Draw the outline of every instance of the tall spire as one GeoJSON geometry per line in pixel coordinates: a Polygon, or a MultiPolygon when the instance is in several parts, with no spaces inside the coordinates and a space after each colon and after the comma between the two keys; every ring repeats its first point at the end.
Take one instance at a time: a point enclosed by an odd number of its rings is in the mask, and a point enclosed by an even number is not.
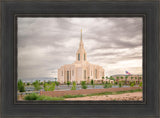
{"type": "Polygon", "coordinates": [[[81,36],[79,48],[84,48],[83,44],[82,35],[82,28],[81,31],[81,36]]]}

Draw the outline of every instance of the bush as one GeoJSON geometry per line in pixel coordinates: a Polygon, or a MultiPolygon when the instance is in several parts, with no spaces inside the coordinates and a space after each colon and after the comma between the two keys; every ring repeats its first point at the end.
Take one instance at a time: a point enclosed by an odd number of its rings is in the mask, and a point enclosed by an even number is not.
{"type": "Polygon", "coordinates": [[[112,86],[112,84],[110,83],[106,83],[108,84],[104,84],[104,88],[111,88],[112,86]]]}
{"type": "Polygon", "coordinates": [[[25,100],[36,100],[38,98],[38,94],[34,93],[31,94],[24,97],[25,100]]]}
{"type": "Polygon", "coordinates": [[[29,86],[30,84],[28,81],[27,85],[29,86]]]}
{"type": "Polygon", "coordinates": [[[53,101],[60,100],[64,100],[64,98],[60,97],[51,97],[45,96],[41,96],[35,93],[31,93],[33,94],[30,94],[24,97],[25,100],[41,100],[48,101],[55,100],[53,101]]]}
{"type": "Polygon", "coordinates": [[[73,82],[71,90],[76,90],[76,82],[73,82]]]}
{"type": "Polygon", "coordinates": [[[94,89],[94,82],[95,81],[91,80],[91,84],[94,89]]]}
{"type": "Polygon", "coordinates": [[[37,91],[43,88],[40,86],[40,81],[36,80],[33,84],[34,86],[34,90],[38,90],[37,91]]]}
{"type": "Polygon", "coordinates": [[[59,86],[60,83],[56,81],[55,82],[56,86],[59,86]]]}
{"type": "Polygon", "coordinates": [[[71,83],[72,82],[68,81],[67,82],[68,88],[69,86],[71,83]]]}
{"type": "Polygon", "coordinates": [[[45,85],[44,90],[47,91],[54,91],[55,87],[55,83],[50,84],[46,83],[45,83],[44,87],[45,85]]]}
{"type": "Polygon", "coordinates": [[[118,82],[120,83],[118,84],[120,89],[122,86],[122,82],[118,82]]]}
{"type": "Polygon", "coordinates": [[[82,90],[83,89],[87,89],[86,81],[81,81],[82,90]]]}
{"type": "Polygon", "coordinates": [[[21,92],[25,92],[25,91],[24,82],[23,84],[22,80],[18,80],[18,90],[21,92]]]}
{"type": "Polygon", "coordinates": [[[130,87],[132,87],[136,84],[133,82],[132,82],[130,83],[130,87]]]}
{"type": "Polygon", "coordinates": [[[143,83],[141,82],[140,81],[139,87],[142,87],[143,83]]]}
{"type": "Polygon", "coordinates": [[[119,82],[115,82],[115,85],[119,84],[117,83],[119,82]]]}

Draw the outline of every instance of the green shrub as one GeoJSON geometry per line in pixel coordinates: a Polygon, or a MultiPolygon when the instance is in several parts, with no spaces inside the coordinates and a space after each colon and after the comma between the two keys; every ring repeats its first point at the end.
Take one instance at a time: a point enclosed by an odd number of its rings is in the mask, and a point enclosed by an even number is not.
{"type": "Polygon", "coordinates": [[[86,81],[81,81],[81,85],[82,89],[87,89],[86,81]]]}
{"type": "Polygon", "coordinates": [[[37,81],[33,82],[34,90],[38,90],[37,91],[43,88],[40,86],[40,81],[36,80],[37,81]]]}
{"type": "Polygon", "coordinates": [[[25,100],[36,100],[38,98],[38,94],[34,93],[30,94],[24,97],[25,100]]]}
{"type": "Polygon", "coordinates": [[[139,87],[142,87],[143,83],[141,82],[140,81],[139,87]]]}
{"type": "Polygon", "coordinates": [[[130,83],[130,87],[132,87],[136,84],[133,82],[132,82],[130,83]]]}
{"type": "Polygon", "coordinates": [[[115,82],[115,85],[119,84],[117,83],[119,82],[115,82]]]}
{"type": "Polygon", "coordinates": [[[120,83],[118,84],[120,89],[122,86],[122,82],[118,82],[120,83]]]}
{"type": "Polygon", "coordinates": [[[56,86],[59,86],[60,83],[56,81],[55,82],[56,86]]]}
{"type": "Polygon", "coordinates": [[[112,86],[112,84],[110,83],[106,83],[108,84],[104,84],[104,88],[111,88],[112,86]]]}
{"type": "Polygon", "coordinates": [[[24,97],[25,100],[39,100],[50,101],[54,100],[55,101],[60,100],[64,100],[64,98],[60,97],[51,97],[45,96],[41,96],[35,93],[31,93],[33,94],[30,94],[24,97]]]}
{"type": "Polygon", "coordinates": [[[25,92],[25,91],[24,82],[23,84],[22,80],[18,80],[18,90],[21,92],[25,92]]]}
{"type": "Polygon", "coordinates": [[[28,81],[27,85],[29,86],[30,84],[28,81]]]}
{"type": "Polygon", "coordinates": [[[45,85],[44,90],[47,91],[54,91],[55,87],[55,83],[50,84],[46,83],[45,83],[44,87],[45,85]]]}
{"type": "Polygon", "coordinates": [[[73,82],[71,90],[76,90],[76,82],[73,82]]]}
{"type": "Polygon", "coordinates": [[[69,86],[71,83],[72,82],[68,81],[67,82],[68,88],[69,86]]]}

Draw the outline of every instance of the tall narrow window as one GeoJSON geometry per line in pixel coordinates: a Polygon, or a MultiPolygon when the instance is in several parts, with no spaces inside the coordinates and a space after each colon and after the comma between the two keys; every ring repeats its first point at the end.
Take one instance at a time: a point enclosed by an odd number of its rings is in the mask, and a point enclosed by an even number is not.
{"type": "Polygon", "coordinates": [[[69,81],[69,71],[67,71],[67,81],[69,81]]]}
{"type": "Polygon", "coordinates": [[[72,70],[72,76],[74,76],[74,70],[72,70]]]}
{"type": "Polygon", "coordinates": [[[97,69],[95,69],[95,77],[97,80],[97,69]]]}
{"type": "Polygon", "coordinates": [[[63,70],[62,72],[62,77],[63,75],[63,70]]]}
{"type": "Polygon", "coordinates": [[[85,59],[85,53],[84,55],[84,61],[85,59]]]}
{"type": "Polygon", "coordinates": [[[86,70],[84,70],[84,78],[86,81],[86,70]]]}
{"type": "Polygon", "coordinates": [[[78,53],[78,59],[80,62],[80,53],[78,53]]]}

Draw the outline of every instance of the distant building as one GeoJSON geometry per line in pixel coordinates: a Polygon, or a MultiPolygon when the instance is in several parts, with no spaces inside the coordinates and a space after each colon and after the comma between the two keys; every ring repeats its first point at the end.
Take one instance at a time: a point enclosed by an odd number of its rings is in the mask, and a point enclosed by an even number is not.
{"type": "Polygon", "coordinates": [[[138,84],[140,81],[141,83],[143,79],[142,75],[112,75],[112,76],[115,80],[117,82],[122,81],[126,81],[128,83],[132,81],[134,81],[138,84]]]}
{"type": "Polygon", "coordinates": [[[89,81],[93,79],[95,81],[102,81],[102,77],[104,77],[104,71],[103,67],[100,67],[102,66],[92,64],[87,61],[87,54],[84,48],[84,45],[82,39],[82,30],[81,32],[81,37],[80,41],[79,48],[76,54],[76,60],[73,64],[69,64],[62,66],[58,69],[58,80],[61,84],[62,83],[69,81],[73,82],[74,81],[78,83],[80,83],[82,81],[89,81]]]}

